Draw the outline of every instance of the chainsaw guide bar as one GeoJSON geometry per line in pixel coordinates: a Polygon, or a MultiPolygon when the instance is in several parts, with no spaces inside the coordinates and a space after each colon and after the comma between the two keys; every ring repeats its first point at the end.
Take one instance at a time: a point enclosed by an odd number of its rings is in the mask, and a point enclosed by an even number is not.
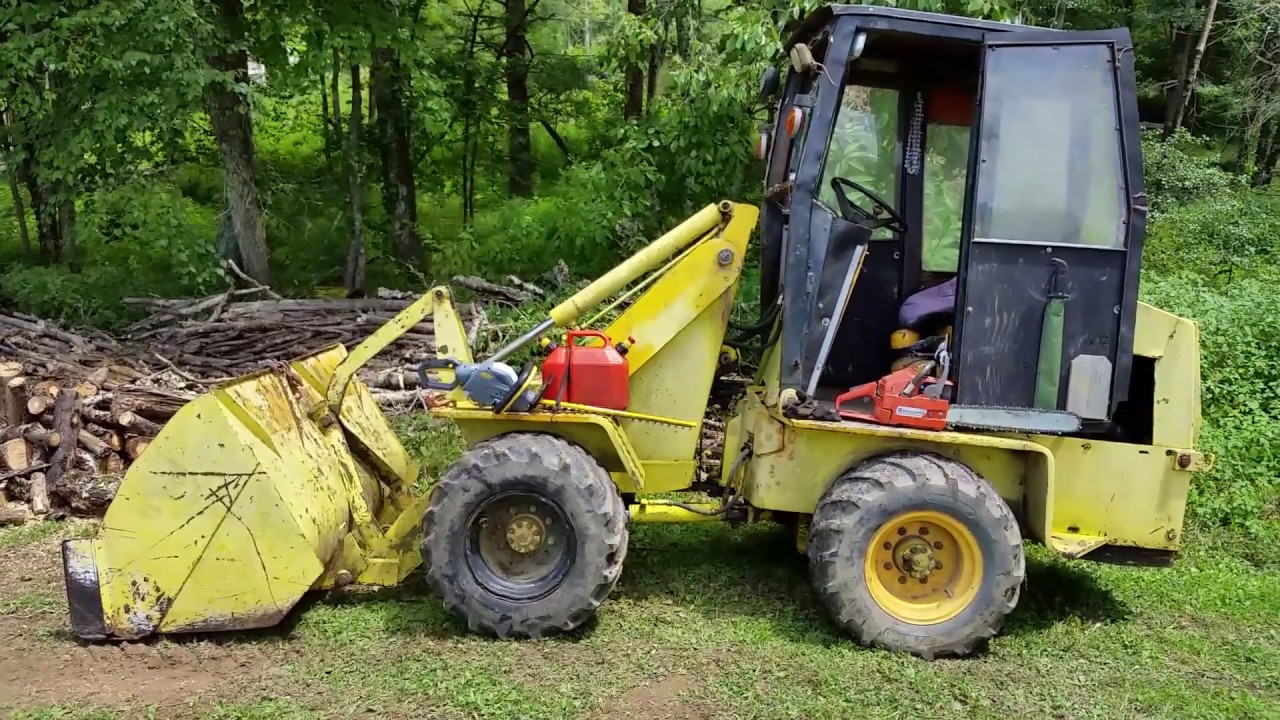
{"type": "Polygon", "coordinates": [[[1060,435],[1078,431],[1081,427],[1080,418],[1072,413],[1057,411],[1048,411],[1014,407],[994,406],[965,406],[951,405],[947,414],[947,427],[998,432],[1044,434],[1060,435]]]}

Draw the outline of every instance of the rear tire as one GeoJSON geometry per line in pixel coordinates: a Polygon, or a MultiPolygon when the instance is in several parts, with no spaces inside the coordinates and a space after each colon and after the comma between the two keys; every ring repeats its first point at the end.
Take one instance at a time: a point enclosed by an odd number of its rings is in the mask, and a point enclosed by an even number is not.
{"type": "Polygon", "coordinates": [[[429,586],[441,597],[447,610],[465,620],[470,630],[499,637],[539,637],[576,628],[592,616],[617,583],[628,544],[627,512],[607,471],[581,448],[551,434],[515,433],[482,442],[461,456],[435,485],[423,521],[423,539],[420,547],[429,586]]]}
{"type": "Polygon", "coordinates": [[[1015,608],[1025,576],[1025,562],[1020,533],[1012,511],[987,482],[962,463],[931,454],[903,453],[866,461],[836,480],[820,500],[811,523],[808,547],[811,575],[817,593],[835,623],[863,643],[926,658],[966,655],[998,632],[1008,614],[1015,608]]]}

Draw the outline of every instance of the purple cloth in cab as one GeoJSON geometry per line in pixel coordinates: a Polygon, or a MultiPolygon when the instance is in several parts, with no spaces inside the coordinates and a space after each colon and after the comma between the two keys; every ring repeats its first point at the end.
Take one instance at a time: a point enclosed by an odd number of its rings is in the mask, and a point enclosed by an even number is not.
{"type": "Polygon", "coordinates": [[[901,306],[899,314],[899,321],[902,328],[913,328],[923,319],[933,314],[947,312],[954,312],[955,298],[957,283],[956,277],[948,281],[913,294],[901,306]]]}

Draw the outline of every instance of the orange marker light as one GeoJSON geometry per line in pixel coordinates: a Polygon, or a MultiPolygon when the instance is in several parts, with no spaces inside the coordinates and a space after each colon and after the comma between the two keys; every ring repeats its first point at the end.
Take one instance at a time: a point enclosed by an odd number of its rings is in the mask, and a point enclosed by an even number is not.
{"type": "Polygon", "coordinates": [[[789,138],[794,138],[802,127],[804,119],[804,111],[797,107],[793,107],[788,113],[785,122],[785,129],[789,138]]]}

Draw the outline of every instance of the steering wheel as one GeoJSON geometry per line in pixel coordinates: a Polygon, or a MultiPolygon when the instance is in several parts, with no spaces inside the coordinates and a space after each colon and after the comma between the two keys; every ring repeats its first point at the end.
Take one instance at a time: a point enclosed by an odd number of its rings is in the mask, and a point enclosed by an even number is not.
{"type": "Polygon", "coordinates": [[[907,225],[900,215],[885,201],[866,187],[845,178],[832,177],[831,186],[836,196],[842,218],[871,231],[887,228],[896,233],[907,233],[907,225]],[[868,198],[875,204],[869,212],[850,200],[845,190],[845,185],[852,188],[868,198]],[[888,216],[882,218],[882,214],[888,216]]]}

